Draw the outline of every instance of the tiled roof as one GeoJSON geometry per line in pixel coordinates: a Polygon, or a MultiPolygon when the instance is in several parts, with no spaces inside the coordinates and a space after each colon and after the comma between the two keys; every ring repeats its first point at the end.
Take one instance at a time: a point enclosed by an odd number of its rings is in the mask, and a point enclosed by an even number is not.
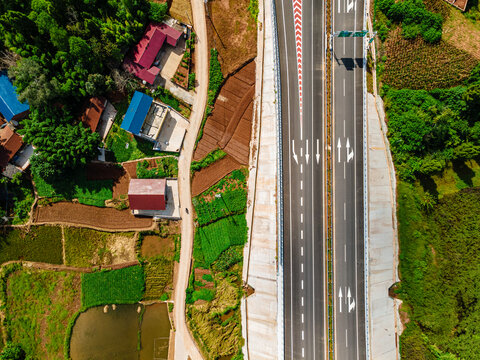
{"type": "Polygon", "coordinates": [[[17,134],[7,125],[2,129],[0,131],[0,168],[3,170],[11,159],[14,157],[23,144],[21,137],[17,134]]]}
{"type": "Polygon", "coordinates": [[[102,114],[105,108],[105,104],[106,100],[104,98],[94,97],[90,99],[88,104],[83,114],[82,115],[81,120],[86,126],[91,128],[92,132],[95,132],[102,114]]]}

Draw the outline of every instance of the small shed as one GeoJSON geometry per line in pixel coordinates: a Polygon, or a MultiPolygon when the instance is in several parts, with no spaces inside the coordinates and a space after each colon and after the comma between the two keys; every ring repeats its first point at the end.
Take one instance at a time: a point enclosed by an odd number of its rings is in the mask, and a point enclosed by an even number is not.
{"type": "Polygon", "coordinates": [[[106,106],[106,99],[99,97],[92,97],[88,102],[85,108],[85,110],[82,114],[81,119],[82,122],[85,126],[90,128],[92,132],[95,132],[97,128],[103,112],[106,106]]]}
{"type": "Polygon", "coordinates": [[[166,210],[166,179],[131,179],[128,192],[128,197],[131,211],[154,210],[166,210]]]}
{"type": "Polygon", "coordinates": [[[28,103],[22,103],[18,100],[16,90],[12,83],[5,72],[0,72],[0,112],[3,116],[8,122],[12,120],[19,120],[28,115],[29,107],[28,103]]]}
{"type": "Polygon", "coordinates": [[[136,91],[134,94],[131,102],[121,125],[121,128],[135,135],[139,135],[143,124],[146,118],[153,100],[153,98],[143,93],[136,91]]]}

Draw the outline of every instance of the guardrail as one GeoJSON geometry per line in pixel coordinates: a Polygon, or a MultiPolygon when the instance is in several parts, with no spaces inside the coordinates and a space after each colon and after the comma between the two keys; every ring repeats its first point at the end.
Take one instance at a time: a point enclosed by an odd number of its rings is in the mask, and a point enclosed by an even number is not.
{"type": "MultiPolygon", "coordinates": [[[[365,331],[366,353],[366,360],[370,359],[369,323],[369,306],[368,297],[369,291],[368,287],[369,269],[368,265],[369,256],[368,252],[369,248],[368,244],[369,240],[368,221],[369,217],[368,194],[368,148],[367,107],[366,96],[367,90],[366,79],[367,57],[366,51],[369,43],[365,44],[367,38],[363,38],[363,69],[362,73],[363,105],[363,172],[364,170],[363,181],[364,223],[364,272],[365,316],[365,331]]],[[[363,19],[363,29],[366,29],[366,25],[369,3],[369,1],[365,1],[363,19]]]]}
{"type": "Polygon", "coordinates": [[[277,213],[278,219],[278,257],[277,280],[277,318],[278,346],[278,360],[284,360],[284,298],[283,251],[283,240],[284,236],[283,227],[283,172],[282,145],[282,126],[281,97],[280,64],[280,60],[278,44],[278,39],[275,0],[271,0],[272,11],[271,12],[273,33],[272,34],[274,57],[274,85],[276,96],[275,102],[277,134],[278,132],[277,145],[278,173],[277,180],[277,199],[278,209],[277,213]]]}

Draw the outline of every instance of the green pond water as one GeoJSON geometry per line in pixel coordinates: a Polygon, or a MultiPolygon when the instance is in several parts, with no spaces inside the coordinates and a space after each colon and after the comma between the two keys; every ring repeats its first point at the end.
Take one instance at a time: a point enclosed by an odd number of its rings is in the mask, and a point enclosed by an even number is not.
{"type": "Polygon", "coordinates": [[[70,355],[73,360],[104,360],[108,359],[123,360],[162,360],[168,358],[168,348],[170,329],[167,306],[165,303],[145,306],[140,304],[124,305],[117,305],[114,311],[111,305],[105,314],[102,306],[92,308],[81,314],[77,320],[73,329],[70,347],[70,355]],[[144,310],[142,319],[138,311],[139,307],[144,310]]]}

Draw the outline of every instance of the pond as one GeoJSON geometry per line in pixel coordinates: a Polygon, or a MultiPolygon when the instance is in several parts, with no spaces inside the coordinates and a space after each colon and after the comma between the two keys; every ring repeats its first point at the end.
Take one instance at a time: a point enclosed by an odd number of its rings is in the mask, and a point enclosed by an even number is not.
{"type": "Polygon", "coordinates": [[[92,308],[81,314],[78,318],[73,329],[70,347],[70,355],[72,360],[102,360],[106,359],[129,360],[160,360],[168,358],[168,350],[170,327],[167,304],[163,303],[144,306],[142,304],[116,305],[114,311],[110,304],[106,313],[103,306],[92,308]]]}

